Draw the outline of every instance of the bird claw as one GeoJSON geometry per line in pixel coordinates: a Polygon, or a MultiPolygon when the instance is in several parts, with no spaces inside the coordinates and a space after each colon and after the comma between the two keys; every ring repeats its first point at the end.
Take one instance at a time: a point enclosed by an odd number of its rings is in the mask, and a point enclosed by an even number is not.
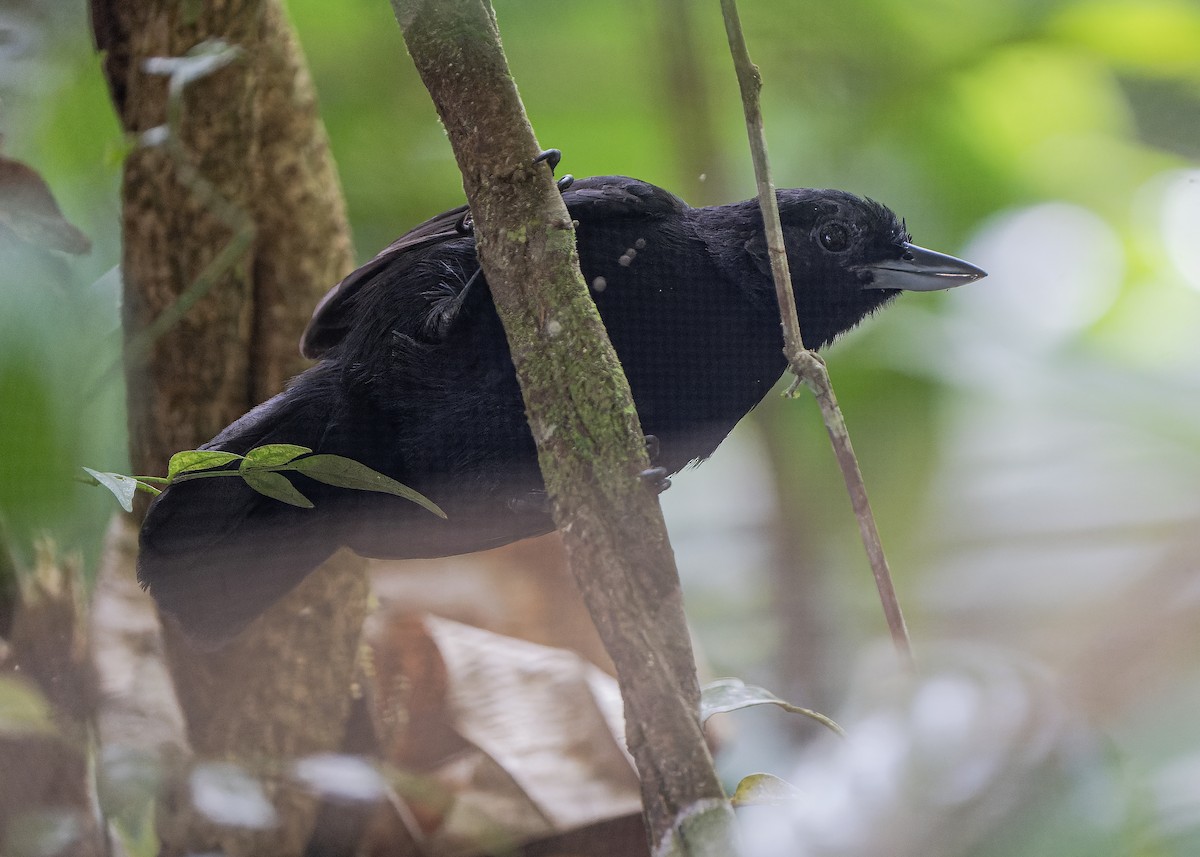
{"type": "Polygon", "coordinates": [[[645,435],[644,440],[647,454],[652,467],[640,472],[638,477],[648,486],[660,494],[672,486],[668,471],[663,467],[655,465],[661,452],[661,444],[659,438],[654,435],[645,435]]]}
{"type": "MultiPolygon", "coordinates": [[[[519,514],[551,514],[551,506],[548,493],[543,490],[536,490],[508,499],[507,506],[510,511],[519,514]]],[[[638,473],[639,479],[659,495],[672,485],[667,469],[660,466],[653,466],[638,473]]],[[[658,458],[661,446],[658,436],[647,434],[644,438],[647,454],[652,465],[658,458]]]]}
{"type": "Polygon", "coordinates": [[[662,467],[652,467],[640,472],[639,477],[644,483],[658,494],[662,493],[671,487],[672,484],[666,469],[662,467]]]}
{"type": "MultiPolygon", "coordinates": [[[[543,162],[547,163],[551,170],[552,176],[562,158],[562,154],[560,150],[556,149],[549,149],[541,152],[533,161],[533,165],[543,162]]],[[[575,179],[573,175],[567,174],[555,182],[560,192],[564,192],[574,183],[575,179]]]]}
{"type": "Polygon", "coordinates": [[[562,151],[554,148],[541,151],[534,159],[533,164],[535,165],[541,162],[546,162],[551,169],[552,175],[562,158],[562,151]]]}

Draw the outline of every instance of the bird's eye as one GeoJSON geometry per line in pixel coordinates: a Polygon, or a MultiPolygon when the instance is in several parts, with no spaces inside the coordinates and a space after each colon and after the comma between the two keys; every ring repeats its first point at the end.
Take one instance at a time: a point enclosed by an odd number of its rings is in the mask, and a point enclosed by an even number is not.
{"type": "Polygon", "coordinates": [[[819,227],[818,238],[821,245],[827,250],[834,253],[844,251],[849,245],[849,234],[845,226],[837,222],[828,222],[819,227]]]}

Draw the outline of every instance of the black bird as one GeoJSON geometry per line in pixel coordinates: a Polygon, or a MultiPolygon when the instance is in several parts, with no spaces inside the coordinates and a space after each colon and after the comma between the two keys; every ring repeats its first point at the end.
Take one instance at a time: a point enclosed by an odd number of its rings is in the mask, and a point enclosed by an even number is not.
{"type": "MultiPolygon", "coordinates": [[[[343,544],[372,557],[408,558],[453,555],[489,548],[553,530],[532,440],[505,338],[477,260],[469,210],[463,205],[410,231],[331,290],[318,306],[302,341],[302,352],[321,361],[292,381],[287,389],[220,432],[205,448],[242,453],[263,444],[288,443],[352,458],[421,492],[445,510],[445,520],[400,497],[328,486],[297,475],[290,477],[316,508],[298,508],[258,494],[237,477],[201,479],[172,485],[151,504],[140,534],[139,580],[196,642],[216,646],[233,636],[343,544]]],[[[576,228],[581,268],[629,381],[643,428],[658,439],[657,464],[668,474],[708,457],[739,420],[763,398],[787,368],[758,201],[695,209],[661,188],[623,176],[581,179],[562,193],[576,228]]],[[[903,223],[885,206],[836,190],[791,189],[778,194],[802,332],[809,347],[823,347],[904,290],[940,290],[977,280],[985,273],[969,263],[913,245],[903,223]]]]}

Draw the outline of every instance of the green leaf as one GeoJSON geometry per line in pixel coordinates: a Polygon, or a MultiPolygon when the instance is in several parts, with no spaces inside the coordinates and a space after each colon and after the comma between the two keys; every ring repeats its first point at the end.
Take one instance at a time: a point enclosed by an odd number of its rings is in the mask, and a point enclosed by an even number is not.
{"type": "Polygon", "coordinates": [[[50,734],[56,732],[49,704],[32,683],[15,674],[0,675],[0,736],[10,736],[26,734],[50,734]]]}
{"type": "Polygon", "coordinates": [[[802,715],[817,721],[844,738],[846,733],[837,723],[827,716],[811,710],[793,705],[783,700],[761,687],[747,685],[738,678],[722,678],[710,683],[702,688],[701,701],[701,722],[705,721],[714,714],[728,712],[757,705],[770,704],[778,706],[788,712],[802,715]]]}
{"type": "Polygon", "coordinates": [[[210,450],[188,450],[179,452],[171,457],[168,467],[168,479],[172,478],[181,473],[204,470],[220,466],[244,457],[234,453],[210,450]]]}
{"type": "Polygon", "coordinates": [[[289,468],[301,473],[319,482],[345,488],[386,493],[412,501],[443,519],[448,517],[437,505],[420,493],[352,459],[330,454],[318,454],[292,462],[289,468]]]}
{"type": "Polygon", "coordinates": [[[801,797],[801,792],[793,785],[771,774],[760,773],[748,775],[740,781],[730,801],[734,807],[757,805],[762,806],[781,806],[793,804],[801,797]]]}
{"type": "Polygon", "coordinates": [[[243,472],[277,466],[288,463],[298,456],[312,453],[311,449],[301,446],[289,444],[271,444],[254,448],[247,453],[239,468],[243,472]]]}
{"type": "Polygon", "coordinates": [[[132,512],[133,497],[138,489],[139,482],[132,477],[117,473],[97,471],[87,467],[81,468],[86,472],[100,485],[111,491],[125,511],[132,512]]]}
{"type": "Polygon", "coordinates": [[[298,507],[307,508],[313,508],[313,503],[298,491],[287,478],[276,472],[251,470],[242,470],[241,475],[248,485],[255,490],[264,495],[298,507]]]}

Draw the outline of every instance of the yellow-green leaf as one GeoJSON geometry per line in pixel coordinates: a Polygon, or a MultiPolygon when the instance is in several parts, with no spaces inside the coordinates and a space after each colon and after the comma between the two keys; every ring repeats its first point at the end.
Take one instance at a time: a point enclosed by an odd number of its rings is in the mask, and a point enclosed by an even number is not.
{"type": "Polygon", "coordinates": [[[779,806],[795,803],[801,796],[799,789],[782,779],[771,774],[759,773],[747,776],[740,781],[731,800],[732,805],[736,807],[756,805],[761,806],[779,806]]]}
{"type": "Polygon", "coordinates": [[[264,495],[289,504],[304,508],[313,508],[314,504],[294,487],[287,478],[278,473],[269,471],[243,470],[241,473],[242,477],[250,487],[264,495]]]}
{"type": "Polygon", "coordinates": [[[333,454],[318,454],[292,462],[289,469],[297,471],[314,480],[339,487],[387,493],[412,501],[442,518],[448,517],[437,505],[420,493],[385,475],[378,472],[354,460],[333,454]]]}
{"type": "Polygon", "coordinates": [[[234,453],[212,450],[185,450],[177,453],[171,457],[168,467],[167,478],[172,478],[181,473],[195,471],[205,470],[223,465],[244,457],[234,453]]]}
{"type": "Polygon", "coordinates": [[[245,471],[269,467],[273,467],[287,463],[299,456],[311,453],[311,449],[301,446],[290,444],[271,444],[258,447],[248,451],[239,469],[245,471]]]}

